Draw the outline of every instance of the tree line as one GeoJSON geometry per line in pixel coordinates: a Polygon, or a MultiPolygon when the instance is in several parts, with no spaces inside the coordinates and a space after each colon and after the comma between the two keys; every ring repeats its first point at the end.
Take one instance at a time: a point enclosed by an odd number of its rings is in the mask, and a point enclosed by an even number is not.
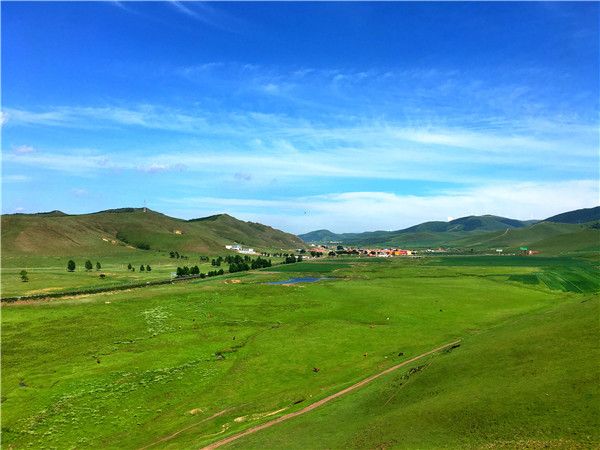
{"type": "MultiPolygon", "coordinates": [[[[223,263],[227,263],[229,266],[228,272],[233,273],[269,267],[272,267],[272,260],[259,257],[253,259],[246,255],[243,257],[239,255],[228,255],[223,258],[219,256],[211,261],[211,265],[218,267],[223,263]]],[[[176,276],[181,277],[193,275],[198,275],[202,278],[220,275],[225,273],[224,269],[210,271],[205,274],[200,272],[198,265],[190,267],[185,266],[181,267],[177,267],[176,276]]]]}
{"type": "MultiPolygon", "coordinates": [[[[74,260],[69,260],[67,264],[67,271],[72,272],[76,271],[76,264],[74,260]]],[[[139,268],[139,272],[150,272],[152,269],[149,264],[141,264],[139,268]]],[[[84,267],[86,271],[91,271],[94,266],[89,259],[84,262],[84,267]]],[[[96,262],[95,267],[97,271],[101,270],[102,266],[100,262],[96,262]]],[[[135,272],[135,266],[134,268],[130,262],[127,267],[127,270],[135,272]]]]}
{"type": "MultiPolygon", "coordinates": [[[[67,264],[67,271],[72,272],[74,272],[76,268],[76,264],[74,260],[69,260],[67,264]]],[[[89,259],[85,261],[84,266],[86,271],[91,271],[94,267],[91,261],[89,259]]],[[[100,262],[96,262],[95,266],[97,270],[101,270],[102,267],[100,262]]]]}
{"type": "Polygon", "coordinates": [[[191,267],[185,266],[181,267],[177,267],[176,272],[176,277],[180,278],[185,276],[198,275],[202,278],[211,277],[224,274],[224,270],[222,269],[211,271],[207,273],[201,273],[199,267],[196,265],[191,267]]]}

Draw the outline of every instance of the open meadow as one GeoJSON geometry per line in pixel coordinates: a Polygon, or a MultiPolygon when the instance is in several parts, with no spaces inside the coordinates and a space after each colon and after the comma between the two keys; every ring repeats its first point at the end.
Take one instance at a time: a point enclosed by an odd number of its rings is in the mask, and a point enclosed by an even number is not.
{"type": "Polygon", "coordinates": [[[600,445],[598,429],[598,290],[597,262],[565,258],[505,257],[456,257],[388,259],[344,258],[294,264],[176,284],[52,300],[4,304],[2,314],[3,369],[2,374],[2,432],[4,448],[198,448],[306,406],[385,369],[459,338],[462,345],[450,352],[433,355],[383,377],[316,410],[228,444],[235,448],[464,447],[506,448],[527,447],[589,448],[600,445]],[[320,282],[291,285],[269,285],[265,282],[309,275],[329,278],[320,282]]]}
{"type": "MultiPolygon", "coordinates": [[[[77,256],[47,257],[26,256],[12,257],[3,257],[0,273],[2,281],[2,298],[76,291],[82,289],[89,289],[115,287],[152,281],[168,280],[174,277],[177,267],[198,265],[200,272],[206,273],[212,270],[227,269],[227,265],[217,267],[211,265],[211,260],[223,255],[205,256],[203,261],[198,254],[194,254],[182,259],[171,258],[167,252],[133,251],[121,256],[110,255],[93,258],[77,256]],[[67,271],[67,263],[71,258],[77,265],[73,272],[67,271]],[[23,269],[27,272],[28,281],[23,283],[20,274],[23,269]],[[92,270],[86,270],[84,264],[89,259],[92,263],[92,270]],[[101,269],[95,268],[99,261],[101,269]],[[139,270],[143,264],[145,271],[139,270]],[[151,270],[147,272],[146,267],[150,266],[151,270]],[[133,270],[129,269],[127,265],[131,265],[133,270]]],[[[268,257],[275,265],[283,260],[278,257],[268,257]]]]}
{"type": "Polygon", "coordinates": [[[472,449],[483,450],[600,449],[600,155],[599,126],[600,2],[372,1],[0,1],[2,169],[0,175],[0,450],[307,450],[472,449]]]}

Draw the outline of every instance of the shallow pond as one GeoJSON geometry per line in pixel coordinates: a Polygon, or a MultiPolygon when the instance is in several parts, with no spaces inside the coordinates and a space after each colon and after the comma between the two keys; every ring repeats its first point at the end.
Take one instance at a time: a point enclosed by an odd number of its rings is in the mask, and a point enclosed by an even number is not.
{"type": "Polygon", "coordinates": [[[296,278],[292,278],[287,280],[271,282],[265,284],[274,285],[286,285],[302,283],[309,283],[316,282],[324,280],[328,280],[332,278],[327,278],[305,277],[298,277],[296,278]]]}

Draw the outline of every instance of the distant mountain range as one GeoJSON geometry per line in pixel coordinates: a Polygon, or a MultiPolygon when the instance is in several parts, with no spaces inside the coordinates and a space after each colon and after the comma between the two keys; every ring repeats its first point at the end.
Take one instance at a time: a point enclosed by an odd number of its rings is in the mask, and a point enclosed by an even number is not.
{"type": "Polygon", "coordinates": [[[222,214],[190,220],[182,220],[142,208],[121,208],[80,215],[71,215],[58,211],[42,213],[1,215],[2,257],[39,256],[117,255],[143,251],[177,251],[181,253],[219,254],[225,251],[224,246],[235,242],[250,247],[273,250],[291,250],[304,247],[309,243],[356,245],[380,247],[389,246],[415,249],[432,247],[487,249],[497,248],[512,249],[529,245],[548,254],[567,252],[594,252],[600,250],[600,207],[567,212],[539,221],[524,221],[489,215],[464,217],[447,222],[431,221],[400,230],[337,234],[327,230],[320,230],[296,236],[259,223],[241,221],[227,214],[222,214]]]}
{"type": "Polygon", "coordinates": [[[345,233],[337,234],[327,230],[319,230],[299,235],[304,242],[325,244],[332,243],[355,245],[390,246],[412,248],[435,247],[440,246],[462,248],[517,248],[521,246],[537,246],[539,249],[556,253],[563,250],[584,251],[600,249],[600,233],[596,224],[600,219],[600,207],[595,207],[567,212],[541,220],[524,221],[490,215],[462,217],[448,222],[436,221],[427,222],[396,231],[378,231],[358,233],[345,233]]]}
{"type": "Polygon", "coordinates": [[[21,214],[3,215],[1,219],[2,256],[30,255],[47,256],[78,255],[108,255],[149,250],[206,253],[221,253],[225,251],[224,246],[235,242],[246,246],[264,249],[295,249],[305,244],[295,236],[259,223],[245,222],[225,214],[189,220],[177,219],[145,208],[122,208],[81,215],[69,215],[59,211],[34,214],[21,214]]]}

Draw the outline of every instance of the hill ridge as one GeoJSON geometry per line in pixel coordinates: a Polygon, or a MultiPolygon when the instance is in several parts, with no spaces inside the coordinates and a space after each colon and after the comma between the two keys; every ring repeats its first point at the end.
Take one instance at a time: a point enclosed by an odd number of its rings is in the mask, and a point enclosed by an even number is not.
{"type": "Polygon", "coordinates": [[[245,222],[227,214],[219,214],[196,220],[179,219],[144,208],[120,208],[93,213],[72,215],[9,214],[1,216],[2,230],[2,255],[36,255],[41,256],[97,254],[102,255],[129,253],[133,251],[177,251],[183,254],[192,252],[217,254],[225,251],[225,245],[235,242],[243,245],[260,249],[290,250],[303,247],[304,243],[294,235],[259,223],[245,222]]]}

